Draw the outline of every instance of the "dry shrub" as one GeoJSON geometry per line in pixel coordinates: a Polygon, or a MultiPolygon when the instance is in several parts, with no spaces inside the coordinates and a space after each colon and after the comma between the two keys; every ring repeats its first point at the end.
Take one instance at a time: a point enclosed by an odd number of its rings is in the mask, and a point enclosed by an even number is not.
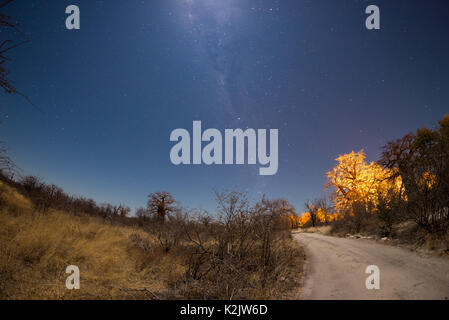
{"type": "Polygon", "coordinates": [[[95,216],[81,214],[75,215],[50,208],[44,212],[36,210],[33,203],[10,186],[0,181],[1,208],[0,208],[0,299],[155,299],[178,298],[242,299],[267,298],[286,296],[298,285],[297,278],[301,273],[302,253],[291,240],[278,203],[264,200],[256,206],[249,207],[235,194],[219,199],[223,205],[222,216],[218,221],[208,217],[189,218],[177,213],[167,217],[166,221],[145,222],[139,227],[137,222],[132,226],[95,216]],[[68,275],[65,271],[68,265],[76,265],[80,268],[81,290],[67,290],[64,283],[68,275]]]}
{"type": "Polygon", "coordinates": [[[186,263],[187,269],[184,277],[171,285],[180,296],[190,299],[236,299],[273,298],[292,288],[285,283],[295,286],[297,278],[296,272],[301,269],[300,259],[302,254],[292,241],[286,217],[283,212],[279,202],[263,200],[254,206],[250,206],[245,196],[236,192],[227,194],[217,194],[220,217],[218,221],[211,222],[207,217],[201,216],[193,221],[188,221],[185,225],[186,236],[190,244],[190,248],[186,263]],[[292,261],[297,265],[294,273],[291,265],[292,261]]]}

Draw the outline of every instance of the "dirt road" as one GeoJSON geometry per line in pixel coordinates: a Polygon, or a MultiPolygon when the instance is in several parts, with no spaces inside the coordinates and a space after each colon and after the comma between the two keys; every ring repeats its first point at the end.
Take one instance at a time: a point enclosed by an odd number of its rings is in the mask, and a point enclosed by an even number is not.
{"type": "Polygon", "coordinates": [[[414,252],[405,249],[378,243],[372,240],[339,238],[312,233],[298,233],[293,236],[303,244],[306,250],[306,277],[301,296],[302,299],[449,299],[449,260],[437,257],[423,257],[414,252]],[[380,289],[367,290],[365,282],[370,275],[365,273],[367,265],[375,265],[379,267],[380,273],[380,289]]]}

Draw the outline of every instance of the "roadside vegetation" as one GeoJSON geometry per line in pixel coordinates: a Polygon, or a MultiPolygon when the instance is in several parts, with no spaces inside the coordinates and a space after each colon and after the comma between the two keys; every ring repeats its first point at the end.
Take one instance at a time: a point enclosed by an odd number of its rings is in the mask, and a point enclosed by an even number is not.
{"type": "Polygon", "coordinates": [[[184,210],[167,191],[149,194],[147,207],[138,209],[137,216],[129,216],[130,209],[123,205],[96,204],[92,199],[71,197],[58,187],[46,184],[33,176],[15,180],[4,169],[0,183],[0,299],[246,299],[297,298],[304,256],[301,248],[292,240],[287,218],[293,208],[284,200],[270,201],[264,198],[252,205],[242,193],[217,193],[218,212],[212,216],[201,212],[184,210]],[[80,290],[67,290],[64,282],[68,276],[65,272],[67,265],[77,265],[80,270],[80,290]]]}
{"type": "Polygon", "coordinates": [[[327,181],[325,188],[331,191],[330,199],[319,199],[305,204],[306,212],[300,215],[290,215],[290,227],[314,230],[321,226],[328,226],[325,230],[329,233],[344,236],[362,235],[376,238],[391,239],[397,242],[433,249],[445,254],[449,254],[449,115],[445,115],[437,128],[431,129],[424,127],[397,140],[390,142],[382,148],[382,155],[378,162],[367,162],[363,150],[341,155],[336,159],[337,165],[326,173],[327,181]]]}

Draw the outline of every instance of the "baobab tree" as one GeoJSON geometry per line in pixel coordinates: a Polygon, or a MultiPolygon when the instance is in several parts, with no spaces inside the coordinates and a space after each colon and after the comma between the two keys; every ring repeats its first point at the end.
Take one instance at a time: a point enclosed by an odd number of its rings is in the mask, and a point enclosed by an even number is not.
{"type": "Polygon", "coordinates": [[[148,213],[154,217],[159,221],[163,223],[165,220],[168,214],[175,212],[176,208],[175,204],[176,202],[172,195],[168,192],[164,191],[158,191],[160,192],[155,192],[148,195],[147,209],[148,213]]]}

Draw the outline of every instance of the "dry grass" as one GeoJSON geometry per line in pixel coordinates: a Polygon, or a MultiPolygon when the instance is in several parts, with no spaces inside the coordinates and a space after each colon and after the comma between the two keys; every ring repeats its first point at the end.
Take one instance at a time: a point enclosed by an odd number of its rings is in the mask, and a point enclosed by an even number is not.
{"type": "MultiPolygon", "coordinates": [[[[5,183],[0,182],[0,299],[150,299],[189,298],[184,292],[197,289],[181,285],[188,272],[188,259],[192,246],[185,242],[173,247],[167,253],[162,246],[156,234],[137,226],[123,226],[101,218],[84,215],[77,216],[50,209],[44,213],[36,211],[32,202],[5,183]],[[80,268],[81,290],[68,290],[64,285],[68,276],[65,272],[67,265],[76,265],[80,268]]],[[[239,298],[296,298],[302,267],[303,257],[301,249],[293,246],[293,241],[281,252],[295,253],[288,256],[289,260],[280,265],[279,275],[265,290],[251,291],[239,298]]],[[[257,272],[254,279],[257,283],[257,272]]],[[[196,284],[190,281],[191,286],[196,284]]]]}
{"type": "Polygon", "coordinates": [[[319,233],[325,235],[329,235],[331,230],[331,226],[329,225],[325,225],[327,226],[320,226],[304,228],[300,228],[296,231],[294,232],[302,233],[300,232],[313,233],[319,233]]]}
{"type": "Polygon", "coordinates": [[[148,234],[137,228],[111,225],[98,218],[85,216],[72,216],[65,213],[51,210],[45,214],[36,212],[30,202],[11,188],[0,182],[3,203],[0,214],[0,298],[35,299],[124,298],[156,298],[152,293],[163,292],[165,279],[175,273],[183,273],[176,265],[172,255],[168,262],[166,257],[160,257],[156,251],[149,255],[135,240],[136,234],[141,239],[147,239],[150,243],[154,241],[148,234]],[[81,282],[81,290],[66,290],[65,280],[68,275],[65,270],[68,265],[76,265],[80,268],[81,282]]]}

